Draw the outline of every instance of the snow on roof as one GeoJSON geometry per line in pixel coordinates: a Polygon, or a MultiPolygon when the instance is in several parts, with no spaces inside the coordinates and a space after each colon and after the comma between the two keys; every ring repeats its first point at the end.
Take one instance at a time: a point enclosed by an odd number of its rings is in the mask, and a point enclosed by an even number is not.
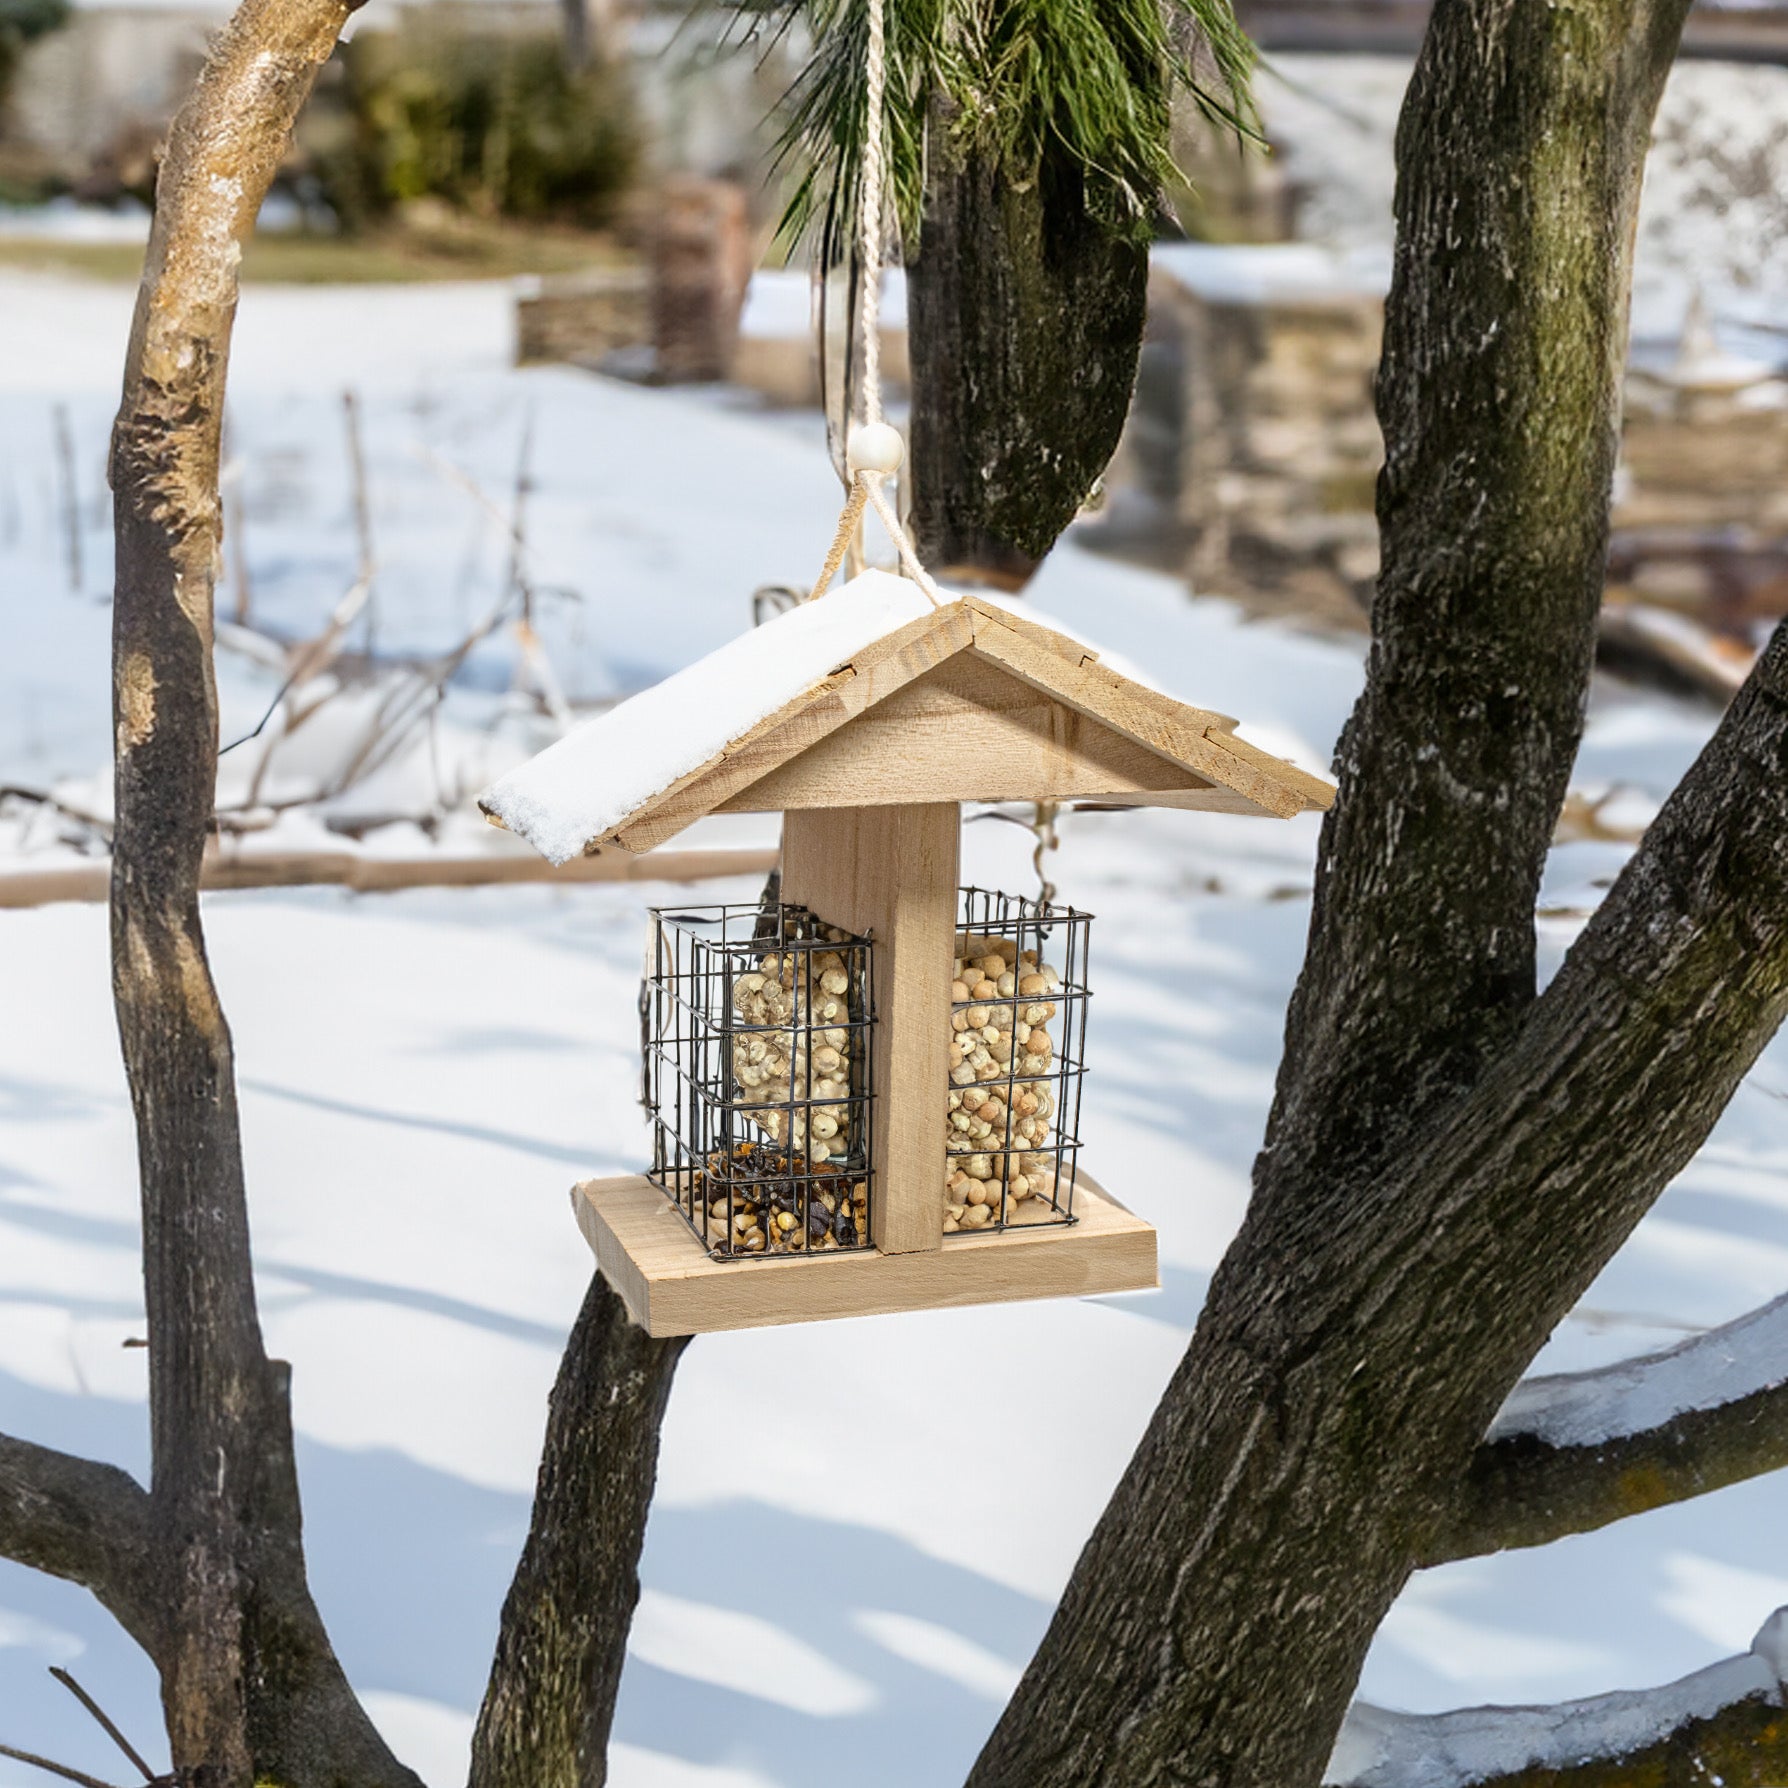
{"type": "Polygon", "coordinates": [[[535,758],[499,780],[480,799],[485,810],[556,864],[567,862],[649,800],[711,760],[753,728],[873,643],[936,611],[916,583],[871,569],[820,600],[802,603],[579,727],[535,758]]]}

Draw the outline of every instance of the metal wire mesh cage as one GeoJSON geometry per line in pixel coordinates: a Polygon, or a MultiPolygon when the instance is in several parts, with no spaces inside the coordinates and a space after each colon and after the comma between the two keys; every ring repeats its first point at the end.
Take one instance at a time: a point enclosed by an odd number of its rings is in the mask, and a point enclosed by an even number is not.
{"type": "Polygon", "coordinates": [[[1084,1056],[1091,914],[968,886],[960,891],[954,968],[944,1233],[1072,1222],[1084,1056]]]}
{"type": "Polygon", "coordinates": [[[670,1196],[712,1256],[723,1259],[868,1248],[871,1230],[871,1053],[874,1041],[870,941],[824,924],[802,906],[770,902],[675,911],[653,909],[642,995],[643,1092],[654,1130],[650,1178],[670,1196]]]}

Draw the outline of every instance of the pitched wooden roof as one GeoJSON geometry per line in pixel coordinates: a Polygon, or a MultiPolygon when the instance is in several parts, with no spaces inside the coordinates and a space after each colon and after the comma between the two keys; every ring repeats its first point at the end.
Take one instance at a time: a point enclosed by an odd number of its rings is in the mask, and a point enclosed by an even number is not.
{"type": "Polygon", "coordinates": [[[1282,817],[1330,805],[1329,783],[1236,738],[1229,717],[1183,704],[1106,665],[1093,648],[986,596],[963,595],[937,608],[908,581],[872,570],[817,602],[803,604],[583,725],[487,790],[480,806],[556,862],[612,845],[635,852],[653,848],[708,813],[966,800],[1065,799],[1204,808],[1282,817]]]}

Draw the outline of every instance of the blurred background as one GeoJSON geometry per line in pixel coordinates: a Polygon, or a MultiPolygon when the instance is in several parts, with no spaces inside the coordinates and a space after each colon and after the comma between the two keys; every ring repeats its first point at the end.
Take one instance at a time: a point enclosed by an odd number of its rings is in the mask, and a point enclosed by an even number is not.
{"type": "MultiPolygon", "coordinates": [[[[248,254],[225,427],[218,659],[224,745],[208,930],[237,1044],[264,1313],[273,1350],[292,1361],[316,1591],[348,1669],[404,1755],[439,1783],[457,1780],[529,1503],[545,1394],[590,1266],[563,1202],[571,1180],[639,1163],[635,995],[646,903],[754,898],[777,844],[773,820],[716,817],[674,843],[701,882],[555,884],[475,814],[475,791],[583,715],[658,679],[774,612],[817,573],[838,513],[814,320],[843,308],[775,238],[787,183],[774,108],[805,52],[784,11],[633,0],[372,0],[326,71],[248,254]]],[[[613,1762],[617,1788],[903,1788],[962,1779],[1176,1360],[1245,1200],[1306,925],[1317,827],[1175,813],[1063,813],[1048,847],[1034,812],[988,810],[965,827],[966,875],[1029,893],[1041,861],[1064,899],[1096,913],[1086,1162],[1160,1229],[1164,1289],[1153,1296],[952,1312],[702,1339],[678,1376],[613,1762]]],[[[0,0],[0,1428],[146,1469],[133,1141],[107,997],[110,519],[105,461],[161,137],[226,9],[194,0],[0,0]]],[[[1274,750],[1322,770],[1359,686],[1376,556],[1373,380],[1392,250],[1392,132],[1424,20],[1415,0],[1251,0],[1267,155],[1183,125],[1184,189],[1154,251],[1148,339],[1128,434],[1102,485],[1025,597],[1274,750]]],[[[1788,596],[1788,8],[1698,6],[1664,102],[1646,186],[1600,673],[1539,911],[1548,973],[1709,731],[1788,596]]],[[[1402,1708],[1549,1699],[1667,1680],[1740,1648],[1787,1593],[1784,1486],[1767,1479],[1551,1548],[1423,1574],[1375,1646],[1363,1692],[1402,1708]]],[[[1712,1139],[1550,1344],[1543,1366],[1571,1369],[1671,1344],[1788,1286],[1788,1049],[1768,1051],[1712,1139]]],[[[154,1678],[105,1617],[76,1591],[0,1564],[0,1738],[106,1774],[106,1741],[44,1672],[67,1663],[155,1757],[154,1678]]],[[[896,413],[906,358],[899,272],[882,311],[896,413]]]]}

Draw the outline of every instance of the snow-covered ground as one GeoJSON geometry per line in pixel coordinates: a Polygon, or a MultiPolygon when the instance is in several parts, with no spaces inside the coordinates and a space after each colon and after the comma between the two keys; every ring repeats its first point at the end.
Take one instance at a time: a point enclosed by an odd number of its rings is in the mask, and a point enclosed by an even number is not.
{"type": "MultiPolygon", "coordinates": [[[[1210,1272],[1240,1217],[1306,924],[1315,825],[1171,814],[1071,815],[1051,871],[1066,898],[1097,913],[1087,1163],[1160,1228],[1163,1290],[1143,1296],[962,1311],[699,1339],[684,1358],[672,1403],[613,1764],[616,1788],[909,1788],[961,1779],[1182,1349],[1210,1272]]],[[[565,1201],[572,1179],[638,1164],[634,998],[645,905],[688,890],[583,886],[351,896],[313,890],[213,897],[211,947],[234,1030],[269,1344],[293,1363],[314,1583],[347,1667],[403,1753],[439,1785],[457,1780],[527,1509],[547,1387],[590,1267],[565,1201]]],[[[648,393],[561,371],[507,371],[508,294],[501,287],[247,293],[230,419],[258,614],[291,632],[314,630],[354,575],[339,391],[362,394],[380,560],[379,637],[386,650],[445,642],[496,592],[507,545],[466,479],[506,513],[522,434],[534,430],[529,533],[555,667],[579,697],[637,688],[748,625],[752,587],[811,577],[829,539],[838,495],[811,421],[757,415],[715,393],[648,393]]],[[[104,912],[66,905],[0,915],[0,1428],[145,1469],[143,1367],[130,1121],[109,1010],[104,912]]],[[[1779,1548],[1788,1484],[1769,1479],[1554,1547],[1423,1575],[1391,1615],[1362,1684],[1374,1702],[1414,1709],[1573,1696],[1667,1680],[1742,1648],[1788,1590],[1779,1548]]],[[[0,782],[90,775],[105,759],[107,572],[100,462],[130,298],[110,289],[0,275],[0,782]],[[75,439],[83,577],[69,590],[53,440],[59,402],[75,439]]],[[[1788,1284],[1788,1046],[1770,1050],[1716,1133],[1545,1353],[1552,1370],[1612,1361],[1735,1316],[1788,1284]]],[[[1138,661],[1175,693],[1240,716],[1262,742],[1322,764],[1359,684],[1359,649],[1259,625],[1069,544],[1038,580],[1035,605],[1138,661]]],[[[116,1759],[43,1667],[67,1662],[154,1757],[157,1703],[148,1666],[83,1594],[0,1565],[0,1738],[109,1775],[116,1759]]],[[[1578,781],[1643,818],[1707,735],[1704,712],[1600,691],[1578,781]]],[[[1559,849],[1542,899],[1550,964],[1624,854],[1601,842],[1559,849]]],[[[984,883],[1029,888],[1028,836],[1008,824],[970,824],[967,871],[984,883]]],[[[498,641],[451,700],[469,715],[510,673],[498,641]]],[[[226,672],[233,718],[252,715],[264,687],[243,667],[226,672]]],[[[750,896],[749,884],[712,884],[702,899],[750,896]]],[[[40,1779],[0,1762],[3,1788],[40,1779]]]]}

